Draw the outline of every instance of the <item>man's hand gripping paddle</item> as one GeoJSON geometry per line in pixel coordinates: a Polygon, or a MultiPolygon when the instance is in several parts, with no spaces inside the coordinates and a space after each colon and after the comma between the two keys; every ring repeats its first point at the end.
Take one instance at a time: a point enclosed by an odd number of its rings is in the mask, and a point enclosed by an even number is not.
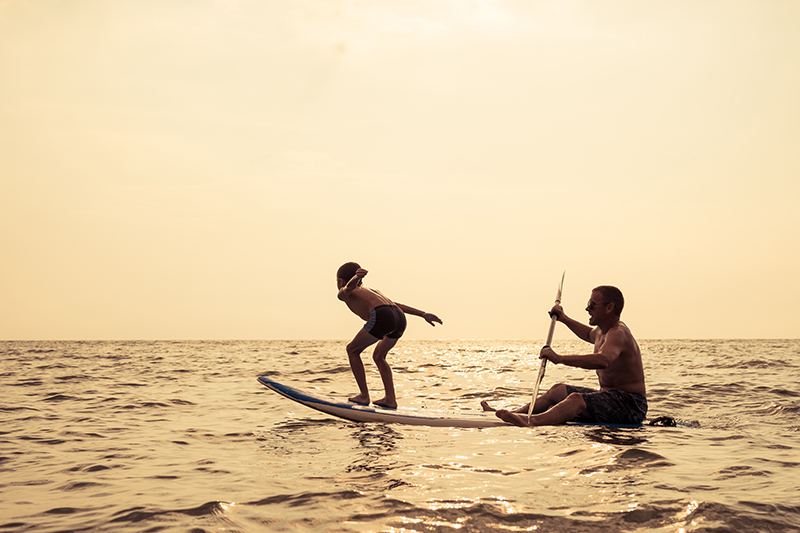
{"type": "MultiPolygon", "coordinates": [[[[531,401],[528,412],[528,420],[530,420],[536,399],[538,395],[539,389],[544,376],[546,364],[548,360],[546,358],[541,360],[540,365],[533,392],[531,401]]],[[[557,320],[557,316],[552,316],[548,334],[547,337],[545,347],[549,347],[552,340],[557,320]]],[[[565,273],[562,274],[562,279],[559,285],[555,301],[555,305],[559,305],[561,302],[561,297],[565,273]]]]}

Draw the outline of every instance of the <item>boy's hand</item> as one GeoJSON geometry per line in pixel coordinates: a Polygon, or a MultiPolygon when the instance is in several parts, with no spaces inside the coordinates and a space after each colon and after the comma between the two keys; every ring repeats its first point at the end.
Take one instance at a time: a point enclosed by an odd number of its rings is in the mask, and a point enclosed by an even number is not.
{"type": "Polygon", "coordinates": [[[355,276],[360,279],[364,278],[367,274],[368,272],[366,269],[360,268],[356,270],[355,276]]]}
{"type": "Polygon", "coordinates": [[[423,317],[431,326],[435,326],[434,322],[438,322],[439,324],[443,324],[442,320],[438,318],[435,314],[429,313],[425,313],[424,312],[423,317]]]}

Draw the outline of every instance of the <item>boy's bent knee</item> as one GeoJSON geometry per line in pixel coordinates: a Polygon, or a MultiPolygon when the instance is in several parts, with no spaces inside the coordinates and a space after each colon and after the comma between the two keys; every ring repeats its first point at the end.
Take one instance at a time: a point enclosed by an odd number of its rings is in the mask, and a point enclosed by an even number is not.
{"type": "Polygon", "coordinates": [[[364,349],[357,344],[353,342],[350,342],[346,347],[346,351],[349,356],[360,356],[363,350],[364,349]]]}

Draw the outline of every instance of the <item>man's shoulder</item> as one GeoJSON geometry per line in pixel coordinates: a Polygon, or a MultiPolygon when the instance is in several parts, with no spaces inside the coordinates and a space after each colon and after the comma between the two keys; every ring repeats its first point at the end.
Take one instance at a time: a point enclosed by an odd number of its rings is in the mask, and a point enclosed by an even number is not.
{"type": "Polygon", "coordinates": [[[609,337],[614,338],[616,343],[633,346],[636,345],[636,341],[631,331],[626,324],[620,321],[608,330],[606,334],[607,340],[609,337]]]}
{"type": "Polygon", "coordinates": [[[619,322],[617,329],[619,337],[619,341],[623,348],[623,353],[628,353],[637,356],[641,353],[637,342],[628,326],[624,322],[619,322]]]}
{"type": "Polygon", "coordinates": [[[618,321],[615,325],[610,328],[610,331],[614,331],[626,336],[633,338],[633,335],[629,327],[622,321],[618,321]]]}

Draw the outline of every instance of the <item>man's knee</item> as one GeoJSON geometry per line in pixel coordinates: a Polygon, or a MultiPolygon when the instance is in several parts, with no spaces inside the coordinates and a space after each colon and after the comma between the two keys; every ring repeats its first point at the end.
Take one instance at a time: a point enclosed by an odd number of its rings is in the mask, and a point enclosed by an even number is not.
{"type": "Polygon", "coordinates": [[[574,413],[575,416],[584,416],[588,415],[587,406],[582,394],[577,392],[573,392],[566,397],[562,403],[568,405],[570,410],[574,413]]]}
{"type": "Polygon", "coordinates": [[[547,393],[551,401],[558,403],[564,400],[568,396],[566,386],[566,384],[562,383],[557,383],[550,388],[547,393]]]}
{"type": "Polygon", "coordinates": [[[566,396],[565,400],[571,403],[580,405],[585,407],[585,401],[582,394],[577,392],[574,392],[566,396]]]}

